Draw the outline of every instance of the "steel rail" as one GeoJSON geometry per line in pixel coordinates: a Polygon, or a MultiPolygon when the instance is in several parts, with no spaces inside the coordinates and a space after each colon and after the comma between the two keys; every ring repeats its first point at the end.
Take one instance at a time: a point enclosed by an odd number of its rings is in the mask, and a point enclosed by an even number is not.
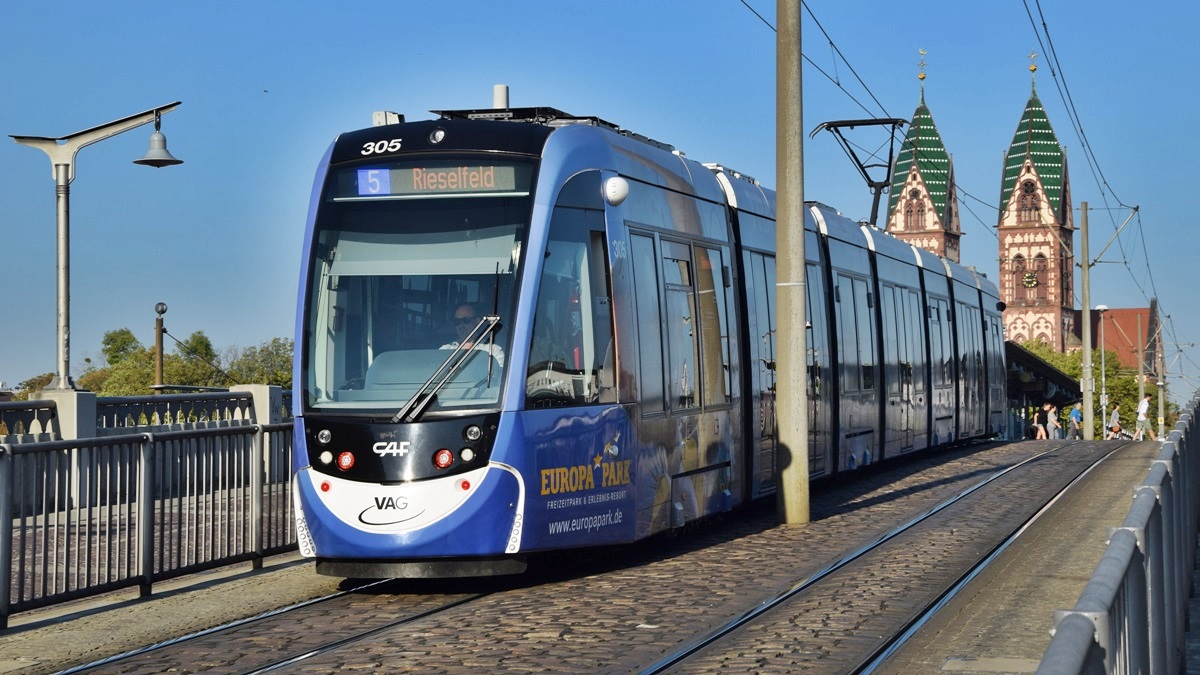
{"type": "Polygon", "coordinates": [[[1056,504],[1098,467],[1130,443],[1123,443],[1098,459],[1059,491],[1040,509],[1029,518],[1008,537],[963,574],[958,580],[920,613],[911,619],[901,632],[893,636],[875,649],[853,669],[853,673],[872,673],[890,658],[930,620],[1014,543],[1056,504]]]}
{"type": "Polygon", "coordinates": [[[489,593],[477,593],[448,603],[443,606],[398,619],[354,635],[339,639],[309,650],[304,653],[286,658],[248,672],[251,675],[270,672],[307,659],[324,654],[375,636],[391,629],[417,621],[474,601],[491,594],[489,593]]]}
{"type": "Polygon", "coordinates": [[[98,667],[132,659],[165,648],[181,644],[204,637],[275,617],[361,591],[394,580],[388,579],[376,581],[272,610],[253,616],[240,619],[115,655],[60,671],[57,675],[73,675],[91,670],[98,667]]]}
{"type": "Polygon", "coordinates": [[[694,655],[706,647],[740,630],[765,613],[779,606],[893,539],[899,536],[993,482],[1018,469],[1045,456],[1060,450],[1066,445],[1032,456],[992,474],[944,501],[859,548],[837,559],[773,597],[766,600],[755,607],[737,616],[710,632],[665,655],[639,672],[642,675],[661,673],[694,655]]]}

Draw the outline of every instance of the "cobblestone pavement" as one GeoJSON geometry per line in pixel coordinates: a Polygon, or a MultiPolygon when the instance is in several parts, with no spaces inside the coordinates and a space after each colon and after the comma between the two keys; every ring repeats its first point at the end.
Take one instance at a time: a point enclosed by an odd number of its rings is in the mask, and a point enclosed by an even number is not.
{"type": "Polygon", "coordinates": [[[1134,487],[1144,480],[1151,462],[1160,453],[1158,444],[1150,442],[1128,446],[1090,473],[1081,487],[1067,494],[951,601],[877,672],[884,674],[913,674],[949,671],[983,673],[1034,673],[1050,642],[1054,610],[1073,608],[1105,550],[1109,528],[1120,525],[1131,508],[1134,487]]]}
{"type": "MultiPolygon", "coordinates": [[[[289,666],[287,672],[330,672],[336,670],[462,672],[466,670],[538,672],[625,672],[653,663],[666,652],[785,589],[834,560],[995,471],[1053,446],[1035,442],[986,447],[978,446],[862,474],[847,484],[815,489],[812,501],[812,524],[780,527],[769,504],[673,538],[659,538],[630,547],[545,556],[527,576],[501,582],[486,599],[434,616],[413,628],[392,630],[344,650],[289,666]]],[[[338,580],[316,576],[308,566],[282,566],[268,574],[245,574],[141,601],[127,601],[74,614],[58,626],[49,615],[0,634],[0,672],[48,673],[331,592],[338,580]]],[[[242,672],[266,658],[279,658],[290,647],[350,630],[369,628],[379,616],[408,614],[464,587],[407,582],[320,606],[298,621],[289,616],[242,643],[203,647],[198,642],[161,649],[150,660],[105,672],[242,672]]],[[[762,649],[730,646],[721,654],[741,654],[735,660],[699,662],[703,669],[788,670],[807,663],[819,672],[831,672],[806,656],[796,657],[788,632],[776,629],[782,643],[762,649]]],[[[851,582],[855,595],[874,598],[882,614],[888,612],[887,598],[897,593],[890,578],[851,582]]],[[[952,550],[971,523],[939,528],[945,539],[925,543],[952,550]]],[[[918,555],[895,563],[918,577],[935,565],[918,555]]],[[[836,631],[853,632],[854,626],[837,626],[836,612],[827,612],[832,639],[826,649],[838,647],[836,631]]],[[[840,594],[817,599],[836,609],[840,594]]]]}

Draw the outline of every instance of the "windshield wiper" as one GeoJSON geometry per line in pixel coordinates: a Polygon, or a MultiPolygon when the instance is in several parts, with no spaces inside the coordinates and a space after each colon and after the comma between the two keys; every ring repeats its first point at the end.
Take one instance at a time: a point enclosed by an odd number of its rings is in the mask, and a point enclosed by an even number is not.
{"type": "MultiPolygon", "coordinates": [[[[467,336],[462,339],[446,359],[414,394],[391,420],[392,423],[415,422],[436,396],[437,392],[449,381],[466,362],[474,348],[465,345],[475,345],[485,337],[489,337],[489,347],[492,343],[490,337],[501,319],[497,314],[484,315],[467,336]]],[[[492,356],[488,352],[489,360],[488,376],[490,381],[492,356]]]]}

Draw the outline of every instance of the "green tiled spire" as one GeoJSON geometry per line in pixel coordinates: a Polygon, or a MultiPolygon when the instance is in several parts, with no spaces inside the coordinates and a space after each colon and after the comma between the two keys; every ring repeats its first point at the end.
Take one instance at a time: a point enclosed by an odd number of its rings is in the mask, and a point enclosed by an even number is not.
{"type": "Polygon", "coordinates": [[[949,181],[951,175],[949,155],[939,134],[924,99],[924,93],[922,85],[921,100],[914,113],[911,124],[896,161],[891,183],[888,213],[893,213],[902,194],[909,171],[915,162],[933,202],[936,215],[944,226],[948,226],[946,207],[949,181]]]}
{"type": "Polygon", "coordinates": [[[1020,176],[1021,169],[1027,159],[1032,162],[1054,213],[1059,213],[1062,205],[1065,164],[1065,155],[1052,128],[1034,87],[1006,157],[999,210],[1003,213],[1020,176]]]}

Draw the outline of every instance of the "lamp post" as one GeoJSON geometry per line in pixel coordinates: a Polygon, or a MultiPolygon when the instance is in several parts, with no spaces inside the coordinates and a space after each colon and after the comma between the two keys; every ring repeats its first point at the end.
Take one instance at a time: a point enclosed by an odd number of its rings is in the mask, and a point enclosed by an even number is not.
{"type": "Polygon", "coordinates": [[[1097,305],[1095,308],[1100,315],[1100,340],[1101,362],[1101,389],[1100,402],[1102,415],[1108,415],[1108,402],[1106,390],[1106,374],[1105,359],[1106,361],[1105,329],[1104,324],[1105,314],[1108,309],[1107,305],[1097,305]]]}
{"type": "Polygon", "coordinates": [[[182,103],[177,101],[124,118],[61,137],[47,137],[10,135],[16,143],[33,147],[43,151],[49,156],[52,166],[52,175],[56,183],[57,229],[57,353],[56,374],[48,389],[74,390],[75,386],[69,374],[69,187],[74,178],[75,156],[81,148],[151,122],[155,123],[156,132],[151,136],[149,152],[145,156],[133,162],[158,168],[183,162],[167,153],[165,137],[159,130],[160,115],[173,110],[182,103]]]}
{"type": "Polygon", "coordinates": [[[161,393],[161,388],[164,383],[163,370],[164,353],[163,344],[164,325],[163,324],[163,316],[167,310],[167,304],[160,302],[155,305],[156,316],[155,325],[155,385],[154,390],[155,394],[161,393]]]}

